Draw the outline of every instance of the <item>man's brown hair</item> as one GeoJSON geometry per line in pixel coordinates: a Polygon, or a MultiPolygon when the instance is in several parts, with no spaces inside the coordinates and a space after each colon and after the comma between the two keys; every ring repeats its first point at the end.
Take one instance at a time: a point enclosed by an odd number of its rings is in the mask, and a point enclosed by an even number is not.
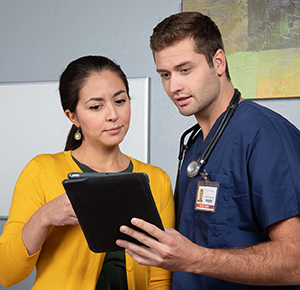
{"type": "MultiPolygon", "coordinates": [[[[225,52],[221,34],[217,26],[212,19],[198,12],[182,12],[169,16],[162,21],[153,29],[153,33],[150,39],[150,46],[153,52],[153,53],[158,52],[187,38],[193,39],[195,43],[195,50],[196,52],[204,55],[209,66],[213,67],[213,58],[218,49],[221,49],[225,52]]],[[[230,80],[229,70],[226,62],[226,77],[230,80]]]]}

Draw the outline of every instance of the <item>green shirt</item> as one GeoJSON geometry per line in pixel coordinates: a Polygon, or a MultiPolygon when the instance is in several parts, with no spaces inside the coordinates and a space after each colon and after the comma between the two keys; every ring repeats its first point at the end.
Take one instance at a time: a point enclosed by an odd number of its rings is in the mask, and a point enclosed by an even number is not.
{"type": "MultiPolygon", "coordinates": [[[[109,252],[106,253],[101,272],[97,283],[96,290],[104,289],[107,290],[128,290],[126,273],[125,258],[125,253],[124,249],[119,251],[109,252]]],[[[83,172],[94,172],[96,171],[87,166],[81,163],[73,157],[74,160],[83,172]]],[[[133,166],[131,160],[129,165],[123,172],[132,172],[133,166]]]]}

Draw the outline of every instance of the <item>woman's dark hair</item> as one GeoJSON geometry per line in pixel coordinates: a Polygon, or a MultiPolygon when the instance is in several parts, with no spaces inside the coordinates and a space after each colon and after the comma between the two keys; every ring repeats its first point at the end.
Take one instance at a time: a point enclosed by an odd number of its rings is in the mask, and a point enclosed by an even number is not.
{"type": "MultiPolygon", "coordinates": [[[[193,39],[195,43],[195,50],[196,52],[204,55],[209,66],[213,67],[213,58],[218,49],[222,49],[224,52],[224,47],[221,34],[217,26],[212,19],[198,12],[180,12],[166,18],[162,21],[153,29],[153,33],[150,39],[150,46],[153,52],[153,53],[158,52],[165,48],[173,45],[187,38],[193,39]]],[[[226,63],[226,76],[230,81],[230,77],[227,62],[226,63]]]]}
{"type": "MultiPolygon", "coordinates": [[[[76,113],[76,109],[79,99],[80,91],[90,76],[93,72],[99,73],[106,70],[110,71],[118,75],[123,82],[126,88],[126,91],[129,97],[129,88],[128,81],[126,76],[118,64],[107,58],[102,56],[84,56],[73,61],[69,64],[63,72],[60,78],[59,87],[60,96],[61,102],[62,107],[64,111],[68,110],[72,113],[76,113]]],[[[82,144],[83,134],[81,140],[75,140],[74,135],[77,130],[77,126],[73,125],[67,138],[67,139],[64,151],[73,150],[77,148],[82,144]]]]}

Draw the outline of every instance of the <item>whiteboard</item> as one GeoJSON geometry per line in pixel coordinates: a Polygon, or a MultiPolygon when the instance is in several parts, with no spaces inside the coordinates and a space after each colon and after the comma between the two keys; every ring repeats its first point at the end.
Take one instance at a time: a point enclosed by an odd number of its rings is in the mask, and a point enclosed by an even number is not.
{"type": "MultiPolygon", "coordinates": [[[[0,216],[8,216],[13,190],[18,177],[20,173],[27,163],[35,156],[42,153],[56,153],[64,150],[66,139],[72,124],[64,114],[60,103],[60,99],[58,89],[58,82],[36,82],[34,83],[12,83],[0,84],[0,120],[1,128],[0,132],[1,136],[0,164],[0,216]]],[[[148,101],[149,95],[149,77],[144,78],[128,78],[129,84],[131,100],[131,119],[129,131],[120,146],[123,153],[145,162],[148,163],[148,135],[149,105],[148,101]]]]}

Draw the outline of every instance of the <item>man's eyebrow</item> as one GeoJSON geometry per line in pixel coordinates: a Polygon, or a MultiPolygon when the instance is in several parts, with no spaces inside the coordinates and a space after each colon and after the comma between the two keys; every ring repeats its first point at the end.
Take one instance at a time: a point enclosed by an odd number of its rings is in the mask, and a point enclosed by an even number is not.
{"type": "Polygon", "coordinates": [[[191,63],[191,61],[186,61],[184,62],[183,62],[175,66],[175,68],[179,68],[183,66],[187,65],[191,63]]]}
{"type": "MultiPolygon", "coordinates": [[[[175,66],[174,68],[177,69],[183,66],[187,65],[191,63],[191,61],[185,61],[175,66]]],[[[163,69],[158,69],[156,70],[159,74],[161,72],[165,72],[169,70],[163,69]]]]}

